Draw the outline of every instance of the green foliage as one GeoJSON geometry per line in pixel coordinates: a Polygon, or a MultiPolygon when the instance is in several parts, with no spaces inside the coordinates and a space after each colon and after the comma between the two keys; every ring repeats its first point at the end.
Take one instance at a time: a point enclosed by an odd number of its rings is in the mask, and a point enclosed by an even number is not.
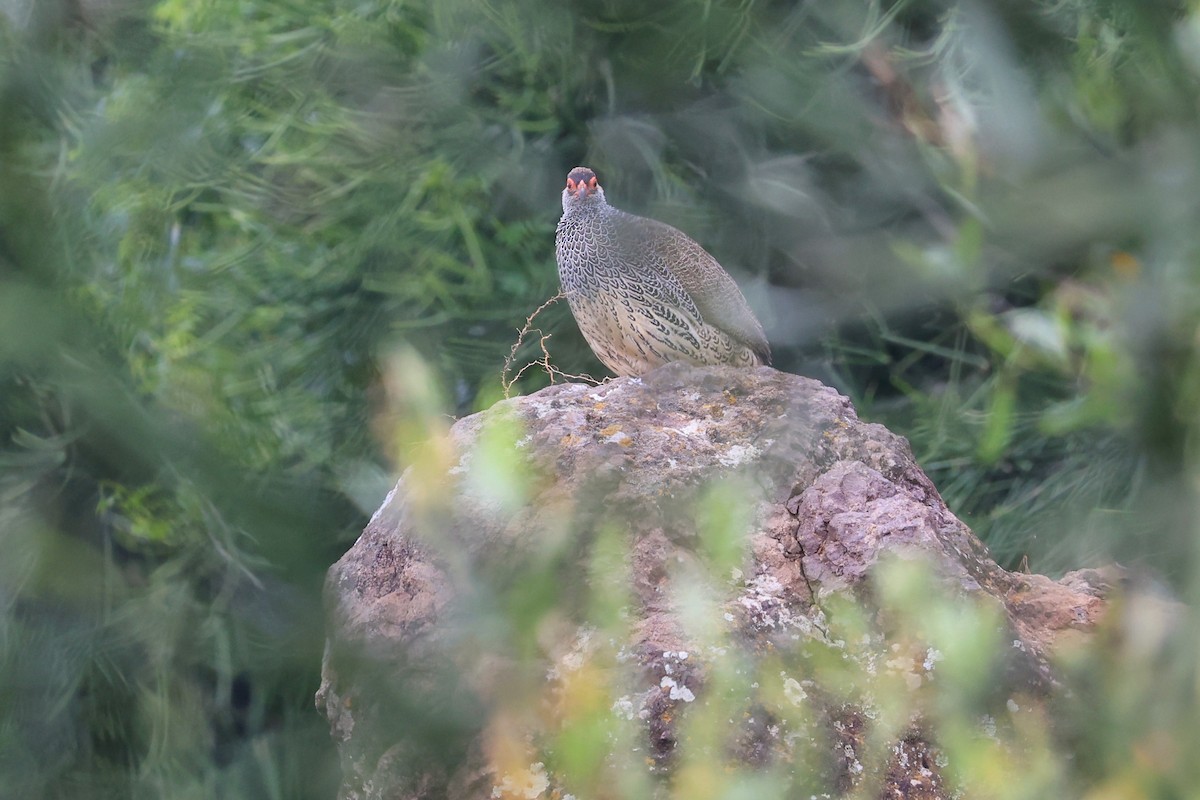
{"type": "MultiPolygon", "coordinates": [[[[562,174],[581,161],[597,167],[615,204],[681,225],[740,274],[767,321],[780,367],[826,378],[854,397],[862,413],[906,434],[935,483],[1005,564],[1055,572],[1116,557],[1164,575],[1179,592],[1195,592],[1196,402],[1200,399],[1197,78],[1200,74],[1200,10],[1193,3],[1075,0],[1027,4],[885,3],[558,2],[225,0],[94,3],[11,0],[0,5],[0,538],[0,795],[47,796],[330,796],[336,777],[324,724],[310,711],[321,645],[319,577],[378,504],[389,471],[426,458],[446,469],[445,416],[498,396],[500,369],[522,323],[557,287],[551,248],[562,174]]],[[[1150,684],[1134,681],[1116,706],[1105,695],[1139,664],[1079,662],[1107,731],[1137,720],[1128,736],[1079,735],[1099,753],[1128,752],[1159,719],[1150,684]]],[[[567,534],[490,619],[535,650],[540,615],[566,601],[554,581],[555,560],[575,555],[567,534]]],[[[524,485],[516,430],[493,430],[479,493],[512,504],[524,485]]],[[[594,550],[600,595],[573,599],[602,623],[620,618],[620,532],[606,532],[594,550]]],[[[740,559],[737,512],[715,489],[701,535],[716,580],[740,559]]],[[[537,320],[564,372],[601,374],[560,303],[537,320]]],[[[593,702],[567,733],[563,770],[596,774],[595,743],[614,732],[593,702]]],[[[1173,698],[1189,692],[1183,654],[1162,653],[1173,698]]],[[[1103,767],[1079,766],[1070,786],[1099,785],[1103,767]]],[[[1183,787],[1189,763],[1182,755],[1161,771],[1183,787]]],[[[722,777],[735,793],[771,776],[722,777]]],[[[518,388],[539,389],[549,377],[530,369],[518,388]]]]}

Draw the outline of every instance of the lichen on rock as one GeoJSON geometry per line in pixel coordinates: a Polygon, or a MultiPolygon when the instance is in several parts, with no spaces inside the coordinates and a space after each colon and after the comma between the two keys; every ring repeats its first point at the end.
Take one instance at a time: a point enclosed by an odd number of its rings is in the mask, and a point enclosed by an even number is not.
{"type": "Polygon", "coordinates": [[[1006,572],[946,506],[900,436],[858,419],[849,401],[825,385],[770,369],[696,368],[673,364],[638,378],[620,378],[599,386],[557,385],[457,422],[450,435],[458,459],[439,476],[403,477],[352,549],[329,571],[329,638],[318,704],[329,718],[344,761],[343,798],[652,797],[745,780],[764,790],[835,796],[857,791],[880,797],[952,797],[936,725],[953,696],[978,736],[1013,745],[990,727],[1021,726],[1018,715],[1035,715],[1055,685],[1052,653],[1092,629],[1106,608],[1106,573],[1076,572],[1061,580],[1006,572]]]}

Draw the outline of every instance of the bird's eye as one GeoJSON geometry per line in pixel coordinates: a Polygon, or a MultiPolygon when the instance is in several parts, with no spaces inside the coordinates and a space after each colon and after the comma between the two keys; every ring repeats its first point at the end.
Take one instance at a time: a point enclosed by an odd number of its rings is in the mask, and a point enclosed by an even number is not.
{"type": "Polygon", "coordinates": [[[575,187],[575,181],[569,177],[566,182],[566,186],[568,190],[573,190],[575,187]]]}
{"type": "Polygon", "coordinates": [[[589,179],[588,184],[589,188],[593,189],[597,187],[597,178],[593,176],[589,179]]]}

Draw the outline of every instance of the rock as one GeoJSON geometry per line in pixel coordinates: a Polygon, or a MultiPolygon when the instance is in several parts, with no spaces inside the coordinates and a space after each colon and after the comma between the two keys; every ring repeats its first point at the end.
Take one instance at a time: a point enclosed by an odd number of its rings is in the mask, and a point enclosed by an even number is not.
{"type": "Polygon", "coordinates": [[[1090,632],[1104,613],[1113,573],[1077,572],[1058,580],[1001,570],[966,526],[950,512],[900,436],[858,419],[848,399],[814,381],[770,370],[671,365],[637,378],[620,378],[598,387],[564,384],[503,403],[452,426],[445,463],[410,468],[328,579],[329,635],[318,704],[329,719],[345,768],[341,798],[641,797],[714,793],[721,781],[754,780],[810,797],[862,792],[878,797],[952,797],[933,723],[940,696],[952,691],[981,736],[1003,741],[1005,721],[1036,710],[1057,685],[1051,656],[1090,632]]]}

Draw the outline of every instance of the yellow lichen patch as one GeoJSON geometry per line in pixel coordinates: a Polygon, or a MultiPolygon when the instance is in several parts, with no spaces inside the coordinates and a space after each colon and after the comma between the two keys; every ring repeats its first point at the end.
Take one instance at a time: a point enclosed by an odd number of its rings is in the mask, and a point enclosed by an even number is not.
{"type": "Polygon", "coordinates": [[[528,720],[520,718],[520,715],[501,712],[494,717],[484,735],[490,770],[494,781],[492,797],[516,800],[532,800],[542,795],[549,785],[543,762],[535,762],[527,744],[528,720]]]}
{"type": "Polygon", "coordinates": [[[587,661],[582,661],[577,665],[568,661],[562,676],[557,698],[558,702],[556,710],[557,722],[564,724],[574,719],[607,711],[611,704],[607,692],[606,677],[604,671],[596,665],[587,661]]]}
{"type": "Polygon", "coordinates": [[[599,434],[606,441],[616,443],[623,447],[627,447],[631,445],[633,440],[631,436],[621,430],[619,425],[615,424],[602,429],[599,434]]]}

